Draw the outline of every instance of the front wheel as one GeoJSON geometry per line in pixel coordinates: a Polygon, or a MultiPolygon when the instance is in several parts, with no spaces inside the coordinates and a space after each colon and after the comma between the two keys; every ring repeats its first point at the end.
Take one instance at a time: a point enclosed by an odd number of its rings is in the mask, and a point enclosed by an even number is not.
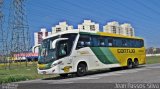
{"type": "Polygon", "coordinates": [[[77,67],[77,74],[76,72],[77,76],[81,77],[79,76],[84,76],[85,75],[87,70],[86,69],[86,65],[81,63],[81,65],[80,63],[77,67]]]}

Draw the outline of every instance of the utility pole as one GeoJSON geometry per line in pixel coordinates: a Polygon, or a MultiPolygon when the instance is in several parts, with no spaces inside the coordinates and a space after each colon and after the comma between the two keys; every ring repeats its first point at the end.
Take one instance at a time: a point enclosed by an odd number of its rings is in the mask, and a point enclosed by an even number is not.
{"type": "Polygon", "coordinates": [[[3,61],[3,14],[2,10],[3,4],[3,0],[0,0],[0,61],[3,61]]]}
{"type": "Polygon", "coordinates": [[[4,54],[4,50],[3,45],[4,47],[4,41],[3,43],[4,39],[4,31],[3,27],[4,21],[3,6],[3,0],[0,0],[0,62],[4,62],[5,64],[4,54]]]}
{"type": "MultiPolygon", "coordinates": [[[[11,32],[10,45],[10,53],[12,56],[13,58],[13,54],[25,54],[31,49],[29,49],[30,47],[29,30],[28,22],[27,21],[27,17],[25,11],[26,11],[25,8],[25,4],[26,0],[11,0],[10,8],[9,17],[9,22],[8,27],[9,25],[9,31],[11,32]]],[[[25,60],[26,62],[26,67],[27,65],[27,59],[25,60]]],[[[23,58],[20,58],[20,64],[22,59],[23,58]]],[[[23,55],[25,57],[27,56],[25,55],[25,56],[23,55]]]]}

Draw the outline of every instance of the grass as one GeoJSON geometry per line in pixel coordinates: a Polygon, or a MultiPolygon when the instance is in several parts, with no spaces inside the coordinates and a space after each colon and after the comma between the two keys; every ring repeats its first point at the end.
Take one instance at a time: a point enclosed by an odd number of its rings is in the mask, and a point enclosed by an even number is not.
{"type": "Polygon", "coordinates": [[[152,57],[147,57],[146,60],[147,64],[151,64],[160,63],[160,56],[150,56],[152,57]]]}
{"type": "MultiPolygon", "coordinates": [[[[4,64],[0,64],[0,84],[2,83],[6,83],[13,82],[22,81],[36,79],[48,78],[58,76],[56,75],[39,75],[37,72],[37,67],[36,65],[38,64],[34,63],[28,63],[27,67],[26,68],[25,63],[17,64],[18,63],[13,63],[10,65],[10,69],[8,68],[5,69],[5,65],[4,64]]],[[[9,64],[6,65],[9,66],[9,64]]]]}
{"type": "MultiPolygon", "coordinates": [[[[3,83],[7,83],[21,81],[36,79],[38,79],[49,78],[54,77],[58,75],[41,75],[37,74],[37,64],[38,63],[34,62],[27,63],[27,68],[25,64],[26,64],[24,61],[23,63],[19,64],[21,63],[11,63],[10,68],[11,69],[7,68],[5,70],[5,66],[9,66],[9,64],[5,65],[4,64],[0,64],[0,84],[3,83]]],[[[149,64],[160,63],[160,57],[158,56],[151,56],[153,57],[148,57],[146,58],[147,64],[149,64]]]]}

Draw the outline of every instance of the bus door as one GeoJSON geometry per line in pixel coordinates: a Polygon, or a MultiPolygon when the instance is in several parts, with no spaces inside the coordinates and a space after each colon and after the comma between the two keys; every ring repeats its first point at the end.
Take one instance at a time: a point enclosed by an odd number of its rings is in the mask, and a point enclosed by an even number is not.
{"type": "Polygon", "coordinates": [[[73,67],[72,63],[73,65],[72,60],[73,58],[70,56],[69,56],[71,52],[71,48],[73,47],[70,47],[70,42],[67,40],[63,41],[65,40],[61,41],[59,41],[57,45],[58,50],[57,51],[58,55],[58,59],[62,60],[59,62],[63,62],[60,64],[60,72],[68,73],[72,71],[72,65],[73,67]]]}

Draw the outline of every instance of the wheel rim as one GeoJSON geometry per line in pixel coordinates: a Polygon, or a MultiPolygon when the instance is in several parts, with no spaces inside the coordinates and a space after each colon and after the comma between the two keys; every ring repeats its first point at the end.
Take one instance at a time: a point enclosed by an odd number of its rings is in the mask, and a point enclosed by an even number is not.
{"type": "Polygon", "coordinates": [[[78,77],[79,76],[84,76],[86,72],[86,65],[82,64],[79,64],[77,70],[78,77]]]}
{"type": "Polygon", "coordinates": [[[132,68],[132,66],[133,66],[131,61],[129,61],[128,64],[128,68],[132,68]]]}
{"type": "Polygon", "coordinates": [[[139,64],[139,62],[137,61],[134,62],[135,67],[137,67],[139,64]]]}
{"type": "Polygon", "coordinates": [[[84,74],[85,72],[85,68],[81,66],[78,68],[79,72],[79,73],[84,74]]]}

